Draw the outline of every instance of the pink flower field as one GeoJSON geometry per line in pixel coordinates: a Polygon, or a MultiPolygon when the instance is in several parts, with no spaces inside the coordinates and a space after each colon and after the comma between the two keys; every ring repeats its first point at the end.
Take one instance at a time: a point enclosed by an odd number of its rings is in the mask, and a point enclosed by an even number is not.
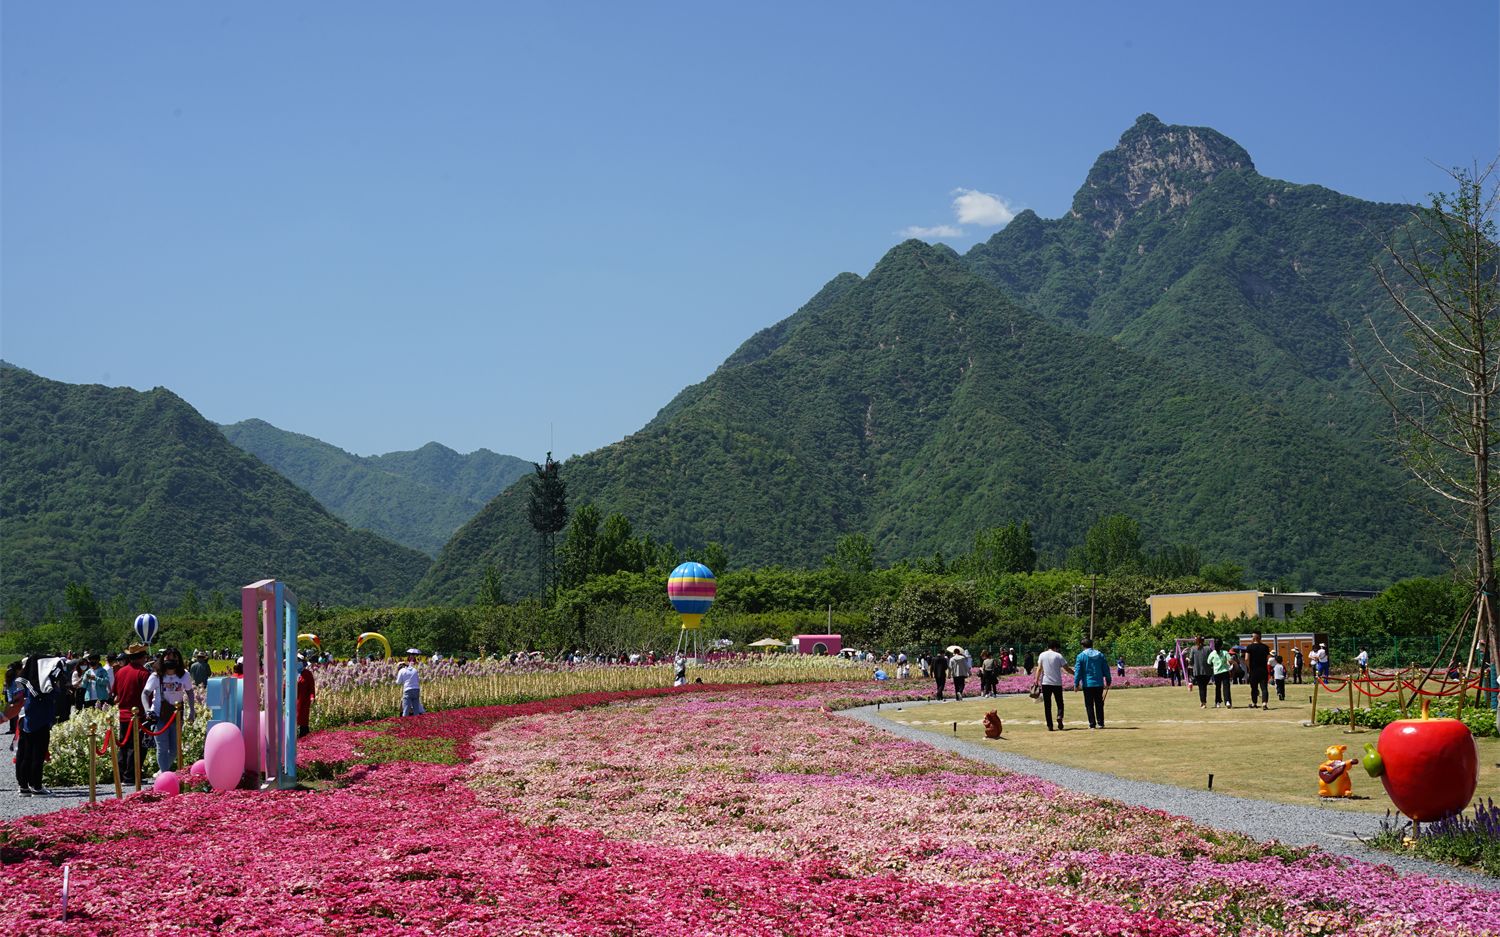
{"type": "Polygon", "coordinates": [[[1172,816],[1091,798],[895,738],[830,712],[847,705],[899,697],[900,691],[863,683],[638,691],[442,713],[314,734],[302,747],[298,763],[340,778],[316,790],[137,797],[0,825],[0,933],[17,934],[325,933],[330,934],[913,934],[1500,934],[1500,894],[1396,874],[1389,869],[1215,831],[1172,816]],[[59,923],[62,865],[71,870],[69,920],[59,923]]]}

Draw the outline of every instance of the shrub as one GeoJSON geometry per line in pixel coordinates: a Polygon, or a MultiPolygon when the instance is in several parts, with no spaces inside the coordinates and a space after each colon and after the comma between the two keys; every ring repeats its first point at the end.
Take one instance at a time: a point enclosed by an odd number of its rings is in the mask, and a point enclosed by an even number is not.
{"type": "MultiPolygon", "coordinates": [[[[1356,707],[1354,713],[1354,724],[1368,728],[1383,728],[1393,722],[1403,718],[1415,718],[1420,709],[1420,703],[1409,704],[1408,715],[1403,717],[1399,704],[1393,700],[1378,700],[1367,708],[1356,707]]],[[[1462,720],[1476,737],[1497,737],[1496,712],[1491,709],[1474,705],[1470,702],[1464,705],[1462,720]]],[[[1347,725],[1350,719],[1348,707],[1318,709],[1316,723],[1320,725],[1347,725]]],[[[1444,698],[1433,700],[1428,713],[1435,718],[1457,718],[1457,700],[1444,698]]]]}

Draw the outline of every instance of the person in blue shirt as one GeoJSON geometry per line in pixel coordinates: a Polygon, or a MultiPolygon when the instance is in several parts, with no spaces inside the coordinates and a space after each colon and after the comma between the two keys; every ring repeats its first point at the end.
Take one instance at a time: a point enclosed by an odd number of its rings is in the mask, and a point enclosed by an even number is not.
{"type": "Polygon", "coordinates": [[[1093,640],[1085,638],[1082,642],[1083,649],[1076,659],[1074,669],[1074,688],[1082,690],[1090,729],[1104,729],[1104,695],[1112,680],[1109,665],[1104,655],[1093,647],[1093,640]]]}

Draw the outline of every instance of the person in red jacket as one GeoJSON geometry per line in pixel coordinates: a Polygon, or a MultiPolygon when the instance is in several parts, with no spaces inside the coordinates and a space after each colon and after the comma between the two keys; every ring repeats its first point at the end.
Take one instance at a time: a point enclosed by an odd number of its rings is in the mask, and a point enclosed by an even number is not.
{"type": "Polygon", "coordinates": [[[134,741],[130,734],[140,730],[140,725],[131,725],[133,711],[142,707],[142,692],[150,675],[143,665],[147,655],[147,647],[137,644],[133,644],[126,648],[126,664],[116,673],[114,690],[119,709],[119,729],[117,735],[121,750],[120,758],[122,782],[135,784],[134,741]]]}
{"type": "Polygon", "coordinates": [[[304,655],[298,654],[300,670],[297,682],[297,717],[298,737],[309,735],[310,713],[311,705],[315,695],[315,680],[311,668],[304,655]]]}

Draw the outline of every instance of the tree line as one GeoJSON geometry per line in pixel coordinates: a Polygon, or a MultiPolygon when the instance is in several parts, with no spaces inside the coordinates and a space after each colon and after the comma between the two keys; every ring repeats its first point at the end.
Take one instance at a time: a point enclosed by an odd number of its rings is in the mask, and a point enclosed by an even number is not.
{"type": "MultiPolygon", "coordinates": [[[[585,503],[572,512],[551,511],[555,553],[544,595],[508,599],[491,569],[468,606],[365,608],[309,606],[301,609],[301,628],[318,634],[333,653],[350,654],[357,634],[380,630],[396,644],[455,654],[533,649],[551,652],[575,648],[614,652],[671,648],[678,626],[665,593],[666,576],[683,559],[702,561],[717,573],[717,601],[705,623],[708,638],[738,644],[834,629],[852,645],[873,650],[912,650],[959,642],[971,648],[1038,649],[1053,638],[1074,647],[1092,625],[1097,646],[1139,665],[1151,662],[1157,649],[1188,633],[1228,638],[1254,627],[1250,623],[1186,618],[1150,626],[1145,598],[1153,594],[1246,588],[1244,570],[1230,563],[1202,563],[1197,550],[1187,545],[1148,546],[1138,522],[1122,514],[1101,518],[1062,564],[1047,566],[1036,551],[1027,521],[1013,521],[976,531],[970,551],[950,558],[937,555],[880,566],[870,539],[859,533],[840,536],[817,569],[735,568],[727,549],[718,543],[687,551],[636,532],[626,517],[585,503]]],[[[70,583],[59,609],[36,623],[9,621],[0,637],[0,653],[110,649],[129,640],[129,623],[138,611],[155,611],[163,621],[163,641],[194,647],[238,646],[240,633],[238,603],[221,591],[202,598],[192,586],[173,604],[154,603],[148,595],[97,598],[87,584],[70,583]]],[[[1451,626],[1461,588],[1443,579],[1399,582],[1374,602],[1311,606],[1297,625],[1379,644],[1396,635],[1425,634],[1451,626]]],[[[1299,582],[1256,582],[1265,591],[1292,591],[1299,582]]],[[[565,488],[555,474],[553,493],[565,497],[565,488]]]]}

